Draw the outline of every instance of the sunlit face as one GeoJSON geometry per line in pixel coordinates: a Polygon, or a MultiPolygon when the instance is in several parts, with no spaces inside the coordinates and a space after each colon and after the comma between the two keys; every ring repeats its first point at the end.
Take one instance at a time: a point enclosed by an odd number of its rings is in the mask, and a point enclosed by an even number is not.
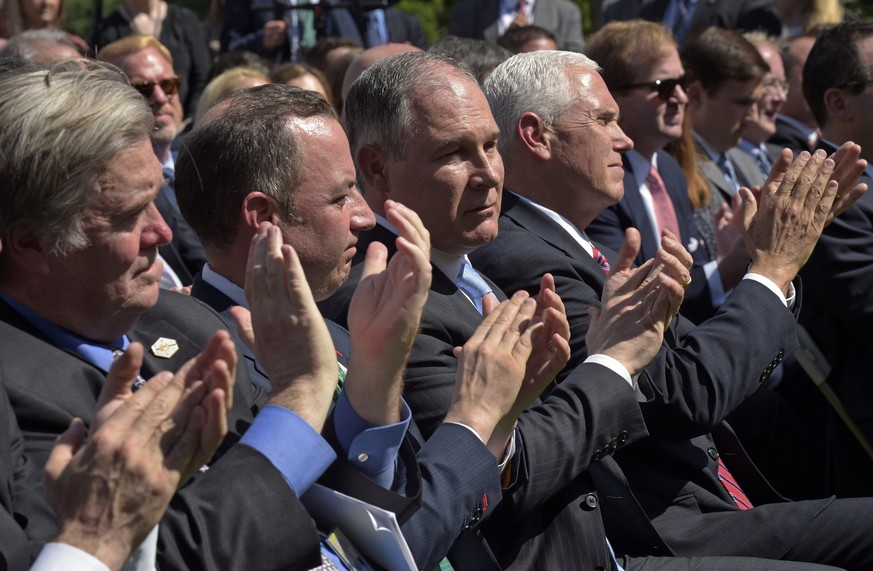
{"type": "Polygon", "coordinates": [[[27,29],[37,29],[49,27],[54,27],[60,10],[61,0],[20,0],[21,14],[27,29]]]}
{"type": "Polygon", "coordinates": [[[503,163],[496,147],[499,131],[483,93],[477,84],[446,66],[446,71],[438,70],[445,79],[439,86],[419,89],[410,106],[420,128],[406,145],[405,156],[398,160],[388,156],[384,169],[390,189],[390,197],[415,210],[430,233],[433,246],[439,250],[458,255],[466,254],[496,238],[504,172],[503,163]]]}
{"type": "Polygon", "coordinates": [[[315,92],[320,94],[327,99],[328,95],[324,85],[318,79],[316,76],[308,73],[292,79],[286,82],[287,85],[294,87],[298,87],[302,89],[315,92]]]}
{"type": "MultiPolygon", "coordinates": [[[[655,90],[644,86],[615,92],[614,95],[621,112],[620,125],[641,152],[648,154],[663,148],[668,143],[681,137],[685,108],[688,101],[687,95],[681,86],[677,85],[668,100],[664,101],[655,90]]],[[[650,69],[643,70],[630,84],[650,84],[658,80],[677,79],[684,76],[685,72],[676,48],[670,47],[669,52],[662,61],[650,69]]]]}
{"type": "Polygon", "coordinates": [[[294,195],[294,209],[299,221],[278,221],[284,240],[296,250],[313,294],[318,301],[333,294],[348,277],[359,232],[373,227],[376,218],[356,188],[356,174],[345,133],[337,121],[328,117],[316,116],[305,119],[297,118],[290,120],[289,126],[294,132],[301,153],[302,175],[294,195]]]}
{"type": "MultiPolygon", "coordinates": [[[[167,143],[172,141],[181,130],[183,118],[183,112],[178,91],[170,96],[160,86],[156,85],[148,100],[149,105],[155,117],[155,128],[151,139],[157,143],[167,143]]],[[[119,65],[129,79],[132,85],[143,82],[157,83],[163,80],[172,78],[174,74],[172,67],[160,53],[152,48],[147,48],[126,57],[119,65]]]]}
{"type": "Polygon", "coordinates": [[[597,213],[621,200],[623,193],[623,176],[622,153],[633,148],[633,143],[619,126],[619,108],[599,74],[592,70],[579,67],[568,67],[566,72],[570,81],[570,88],[575,94],[576,103],[552,124],[552,158],[548,168],[552,169],[550,180],[552,184],[560,184],[563,193],[564,215],[573,220],[590,217],[590,213],[597,213]]]}
{"type": "Polygon", "coordinates": [[[690,111],[695,131],[700,134],[715,151],[724,152],[733,147],[738,145],[743,131],[748,124],[756,121],[758,113],[757,104],[763,92],[763,84],[759,81],[746,81],[726,80],[711,94],[702,89],[697,90],[698,97],[691,99],[690,111]]]}
{"type": "Polygon", "coordinates": [[[787,98],[787,82],[782,59],[776,50],[768,44],[757,44],[756,47],[770,67],[770,71],[765,75],[761,97],[756,104],[756,120],[748,124],[743,131],[743,137],[756,144],[763,143],[776,132],[776,118],[787,98]]]}
{"type": "Polygon", "coordinates": [[[529,40],[522,45],[518,53],[524,53],[545,50],[557,50],[558,47],[554,40],[546,37],[529,40]]]}
{"type": "Polygon", "coordinates": [[[52,278],[60,284],[59,295],[65,297],[65,306],[77,308],[78,313],[86,317],[76,324],[87,337],[97,330],[109,332],[109,340],[131,329],[138,316],[156,304],[163,267],[157,257],[159,245],[170,242],[172,234],[155,206],[154,201],[163,183],[162,169],[147,138],[116,155],[101,179],[101,190],[81,215],[88,246],[81,250],[55,257],[50,261],[52,278]]]}

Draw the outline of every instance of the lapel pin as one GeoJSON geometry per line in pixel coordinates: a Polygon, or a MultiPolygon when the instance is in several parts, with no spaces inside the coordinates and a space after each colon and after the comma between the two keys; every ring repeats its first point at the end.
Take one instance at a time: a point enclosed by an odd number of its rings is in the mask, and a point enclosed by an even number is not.
{"type": "Polygon", "coordinates": [[[160,337],[150,348],[152,354],[157,357],[165,359],[170,359],[179,350],[179,346],[176,340],[160,337]]]}

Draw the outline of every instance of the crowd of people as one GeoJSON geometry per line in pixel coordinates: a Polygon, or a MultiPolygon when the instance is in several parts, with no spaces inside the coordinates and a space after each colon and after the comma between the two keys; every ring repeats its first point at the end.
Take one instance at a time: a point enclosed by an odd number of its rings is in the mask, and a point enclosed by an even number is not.
{"type": "Polygon", "coordinates": [[[579,8],[565,0],[461,1],[454,5],[449,35],[426,49],[418,21],[395,8],[313,10],[229,0],[210,35],[191,12],[162,1],[127,0],[95,30],[93,49],[54,24],[64,5],[51,1],[38,10],[21,0],[28,30],[17,29],[0,53],[0,519],[0,570],[232,569],[621,570],[873,569],[873,388],[868,381],[873,331],[873,168],[873,24],[849,19],[825,1],[810,11],[782,2],[604,2],[599,29],[583,41],[579,8]],[[392,512],[399,527],[389,543],[351,523],[348,504],[325,503],[325,490],[354,498],[373,513],[392,512]]]}

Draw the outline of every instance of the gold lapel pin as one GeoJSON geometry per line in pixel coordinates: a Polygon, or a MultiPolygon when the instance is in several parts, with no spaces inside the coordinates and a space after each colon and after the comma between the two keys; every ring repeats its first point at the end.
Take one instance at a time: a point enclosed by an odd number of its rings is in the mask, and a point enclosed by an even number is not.
{"type": "Polygon", "coordinates": [[[160,358],[169,359],[179,350],[179,346],[176,340],[160,337],[150,348],[153,355],[160,358]]]}

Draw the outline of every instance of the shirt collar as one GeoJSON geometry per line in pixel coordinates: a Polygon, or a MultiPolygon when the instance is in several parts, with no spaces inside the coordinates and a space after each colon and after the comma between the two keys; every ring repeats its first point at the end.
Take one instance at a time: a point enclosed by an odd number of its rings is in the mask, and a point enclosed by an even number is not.
{"type": "Polygon", "coordinates": [[[201,279],[231,299],[234,303],[247,309],[249,308],[245,294],[244,289],[235,284],[223,276],[217,273],[207,261],[201,272],[201,279]]]}
{"type": "Polygon", "coordinates": [[[719,164],[722,161],[725,154],[715,151],[697,132],[693,132],[693,135],[697,143],[700,145],[711,160],[719,164]]]}
{"type": "Polygon", "coordinates": [[[587,253],[593,257],[593,253],[592,246],[589,239],[569,220],[558,213],[536,203],[526,197],[515,194],[523,202],[538,210],[551,219],[568,233],[587,253]]]}
{"type": "Polygon", "coordinates": [[[631,172],[634,177],[637,188],[641,188],[644,184],[653,165],[657,170],[657,152],[648,159],[635,150],[631,150],[625,153],[630,165],[631,172]]]}
{"type": "MultiPolygon", "coordinates": [[[[453,282],[460,273],[464,263],[470,263],[467,256],[459,256],[447,253],[432,247],[431,248],[431,263],[449,279],[453,282]]],[[[396,235],[397,231],[384,217],[376,213],[375,216],[377,223],[390,231],[396,235]]]]}

